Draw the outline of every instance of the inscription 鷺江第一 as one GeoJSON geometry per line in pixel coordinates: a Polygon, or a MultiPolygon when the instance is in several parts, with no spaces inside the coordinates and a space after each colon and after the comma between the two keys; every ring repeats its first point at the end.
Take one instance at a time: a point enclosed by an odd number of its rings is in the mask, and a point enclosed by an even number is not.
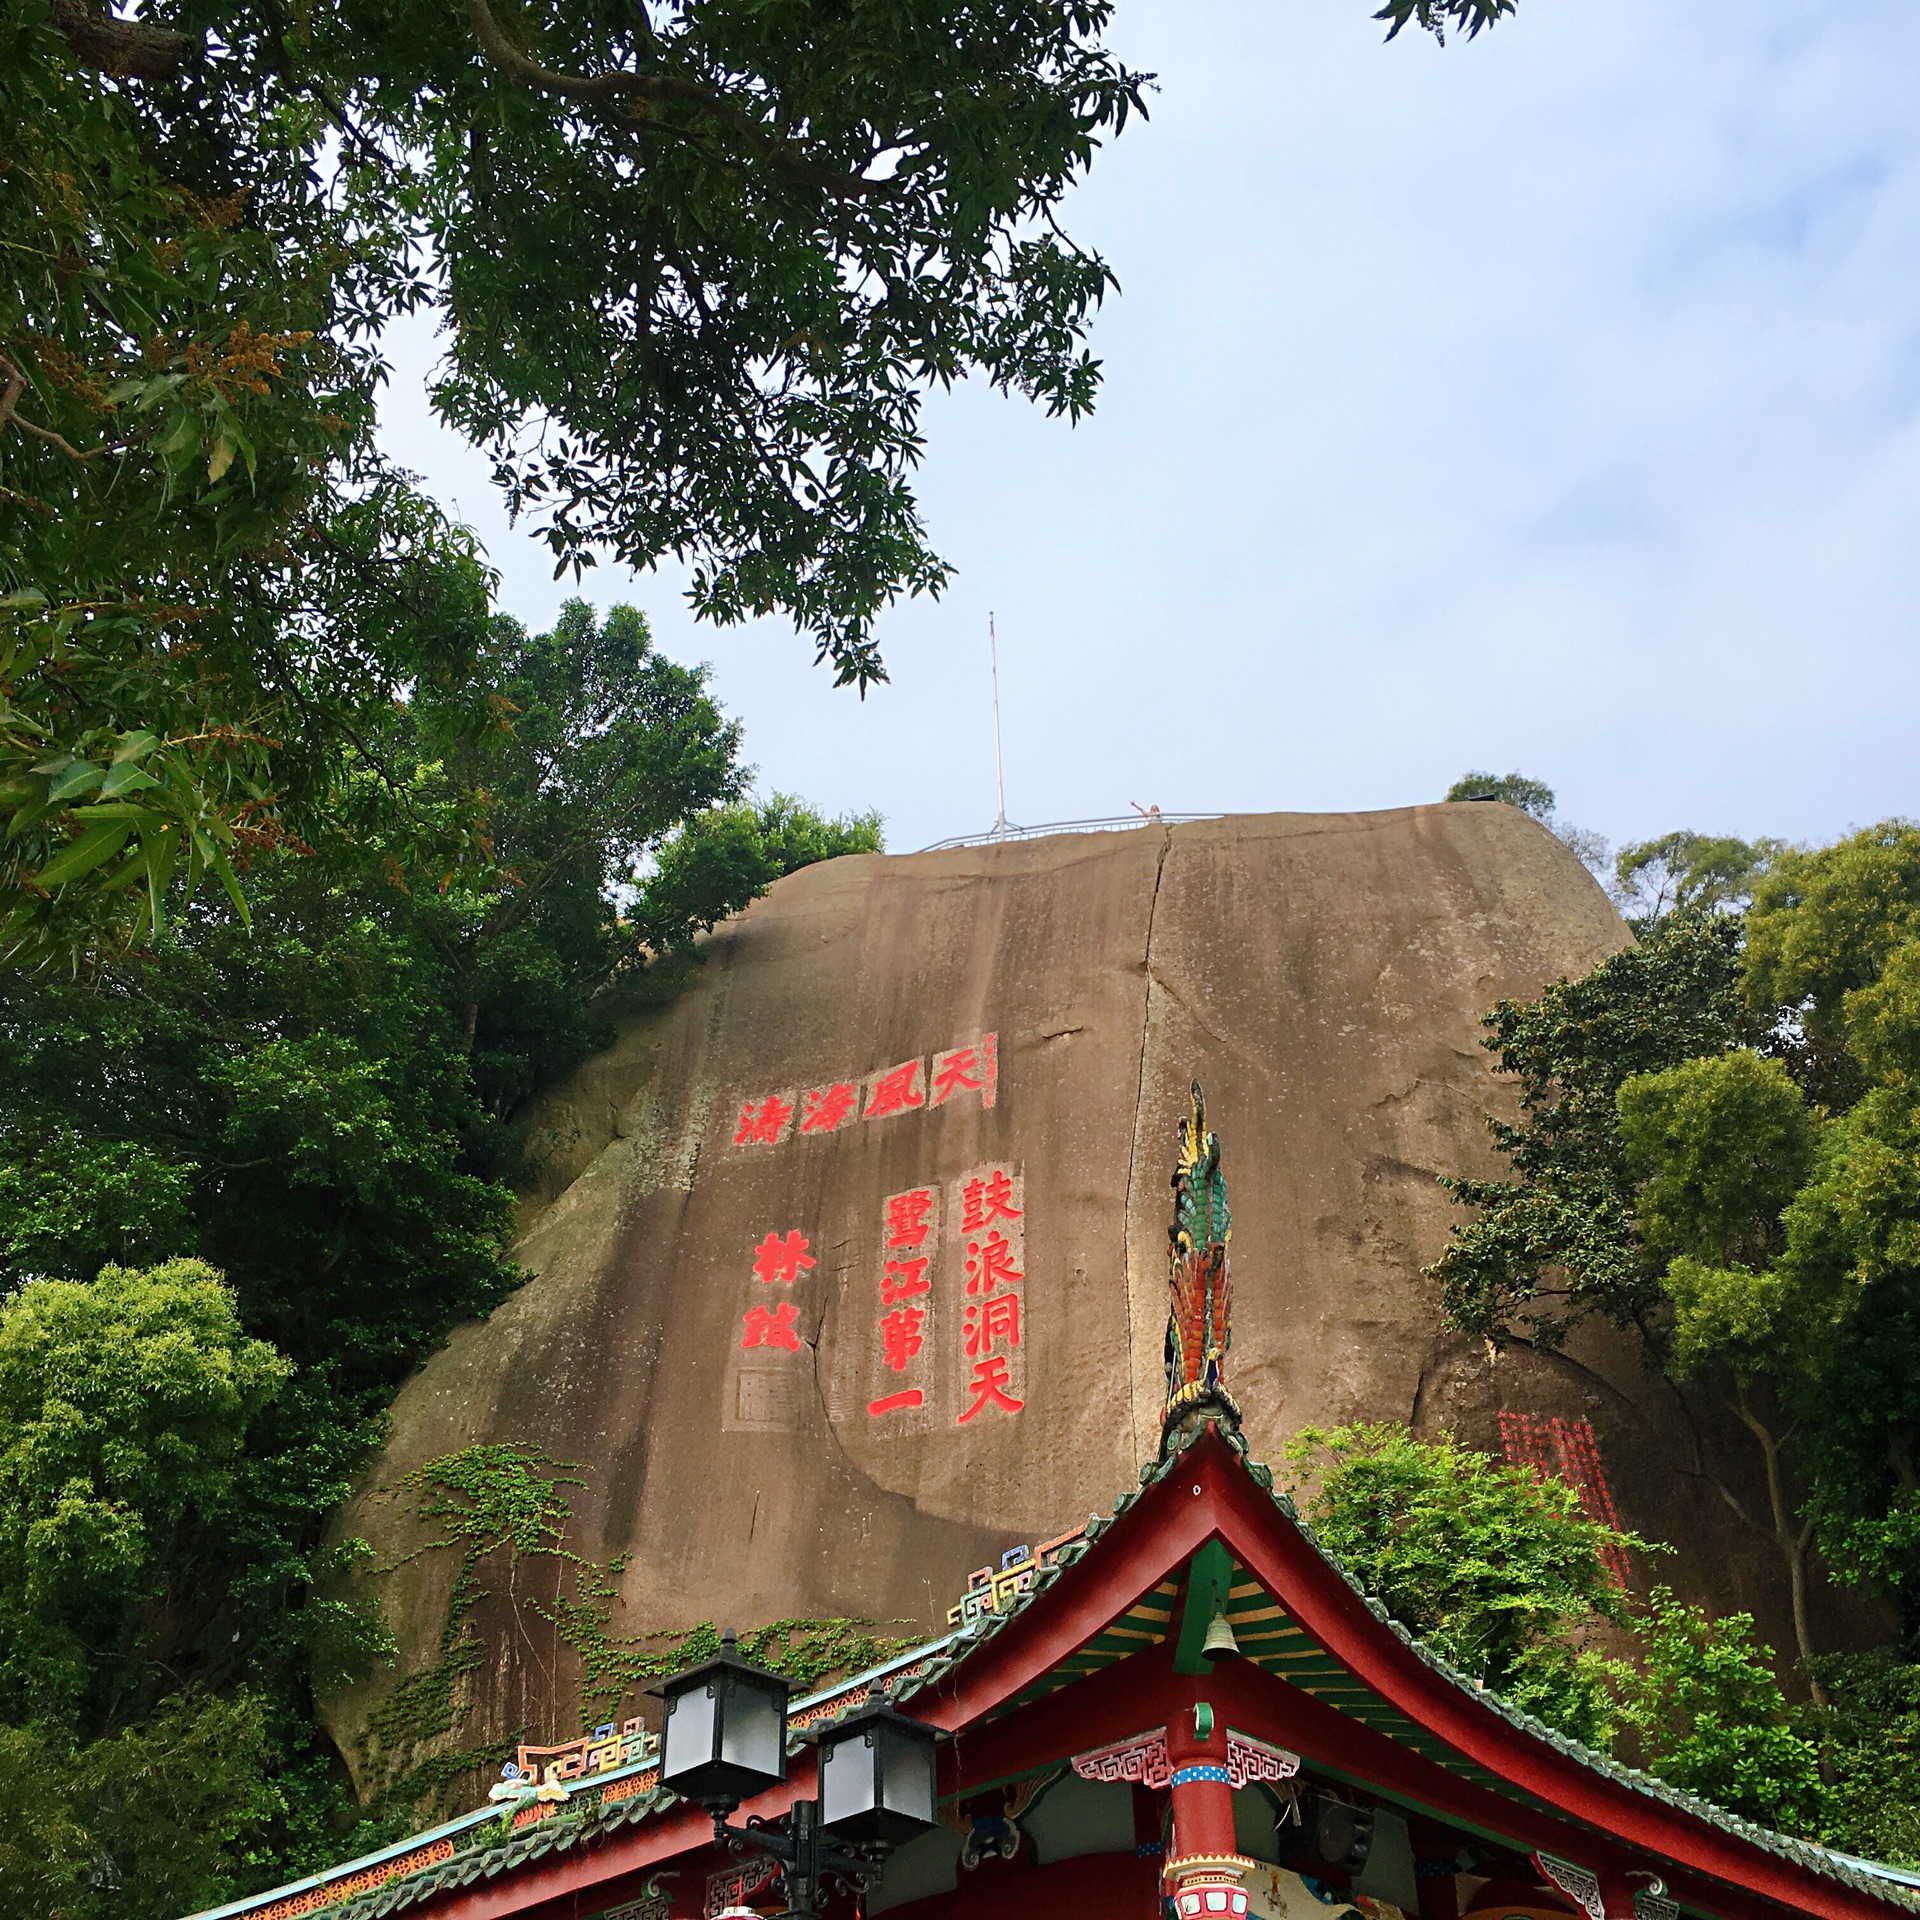
{"type": "Polygon", "coordinates": [[[848,1125],[934,1111],[961,1099],[976,1098],[982,1110],[996,1107],[998,1095],[998,1034],[990,1031],[964,1043],[863,1074],[831,1078],[819,1084],[743,1094],[729,1105],[726,1126],[732,1147],[742,1149],[772,1148],[790,1140],[835,1133],[848,1125]]]}
{"type": "Polygon", "coordinates": [[[933,1284],[929,1276],[940,1242],[937,1188],[919,1186],[887,1197],[883,1205],[881,1268],[878,1286],[879,1390],[867,1403],[869,1418],[898,1416],[926,1406],[923,1354],[932,1336],[934,1315],[933,1284]]]}

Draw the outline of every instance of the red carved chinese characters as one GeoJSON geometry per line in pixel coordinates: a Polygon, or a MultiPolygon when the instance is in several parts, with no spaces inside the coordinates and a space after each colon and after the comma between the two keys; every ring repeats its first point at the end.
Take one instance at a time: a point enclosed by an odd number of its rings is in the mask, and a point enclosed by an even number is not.
{"type": "Polygon", "coordinates": [[[1017,1294],[1007,1293],[993,1296],[966,1308],[965,1349],[969,1358],[977,1359],[989,1353],[997,1343],[1015,1349],[1021,1345],[1019,1298],[1017,1294]]]}
{"type": "Polygon", "coordinates": [[[794,1110],[790,1101],[777,1094],[773,1094],[758,1102],[749,1100],[741,1107],[733,1140],[733,1145],[776,1144],[783,1137],[794,1110]]]}
{"type": "Polygon", "coordinates": [[[747,1349],[765,1346],[798,1352],[801,1342],[796,1327],[798,1308],[793,1302],[781,1302],[770,1309],[764,1305],[755,1305],[747,1312],[740,1347],[747,1349]]]}
{"type": "Polygon", "coordinates": [[[1021,1219],[1021,1211],[1012,1205],[1013,1189],[1011,1177],[1005,1169],[996,1168],[985,1176],[966,1180],[962,1186],[962,1232],[973,1232],[990,1226],[997,1220],[1021,1219]]]}
{"type": "Polygon", "coordinates": [[[973,1398],[967,1408],[958,1416],[956,1424],[966,1424],[985,1408],[992,1406],[1008,1413],[1016,1413],[1022,1410],[1024,1402],[1014,1398],[1007,1392],[1009,1363],[1005,1355],[995,1354],[975,1364],[969,1388],[973,1398]]]}
{"type": "Polygon", "coordinates": [[[923,1342],[922,1330],[926,1316],[923,1309],[913,1306],[900,1306],[882,1316],[879,1322],[883,1338],[883,1363],[896,1372],[905,1372],[909,1362],[920,1353],[923,1342]]]}
{"type": "Polygon", "coordinates": [[[805,1090],[802,1095],[802,1108],[798,1131],[803,1134],[835,1131],[852,1117],[856,1109],[858,1089],[855,1083],[847,1082],[805,1090]]]}
{"type": "Polygon", "coordinates": [[[997,1086],[997,1036],[990,1032],[974,1043],[935,1054],[933,1065],[931,1105],[937,1108],[963,1092],[979,1092],[983,1108],[991,1109],[995,1106],[997,1086]]]}
{"type": "Polygon", "coordinates": [[[887,1259],[882,1277],[880,1292],[883,1306],[891,1307],[900,1300],[912,1295],[930,1293],[932,1284],[926,1277],[931,1258],[923,1256],[909,1260],[887,1259]]]}
{"type": "Polygon", "coordinates": [[[953,1184],[952,1195],[958,1209],[965,1305],[961,1331],[962,1364],[966,1367],[966,1403],[956,1422],[965,1425],[984,1412],[1015,1414],[1025,1405],[1025,1316],[1022,1299],[1026,1284],[1022,1182],[1012,1166],[979,1167],[953,1184]]]}
{"type": "MultiPolygon", "coordinates": [[[[931,1188],[919,1188],[890,1196],[884,1202],[882,1268],[879,1286],[880,1365],[895,1375],[916,1373],[932,1329],[933,1299],[929,1272],[938,1243],[937,1193],[931,1188]]],[[[901,1385],[867,1402],[869,1417],[877,1418],[918,1408],[925,1404],[925,1387],[901,1385]]]]}
{"type": "Polygon", "coordinates": [[[988,1031],[963,1044],[933,1052],[930,1071],[926,1055],[862,1076],[836,1078],[815,1086],[744,1097],[732,1112],[730,1140],[735,1147],[772,1146],[786,1139],[834,1133],[857,1119],[878,1120],[937,1109],[969,1095],[977,1096],[983,1109],[994,1109],[997,1099],[997,1034],[988,1031]]]}
{"type": "Polygon", "coordinates": [[[979,1240],[968,1242],[965,1262],[966,1290],[969,1295],[991,1294],[1001,1285],[1018,1285],[1026,1276],[1015,1265],[1015,1249],[1002,1232],[995,1228],[979,1240]]]}
{"type": "Polygon", "coordinates": [[[917,1058],[872,1076],[862,1118],[870,1121],[924,1106],[924,1069],[921,1061],[917,1058]]]}
{"type": "Polygon", "coordinates": [[[762,1284],[793,1284],[802,1272],[814,1268],[818,1262],[808,1251],[810,1240],[797,1230],[790,1230],[783,1236],[770,1232],[756,1250],[753,1273],[762,1284]]]}
{"type": "Polygon", "coordinates": [[[889,1250],[921,1247],[928,1232],[927,1222],[933,1206],[933,1196],[930,1189],[922,1188],[889,1197],[886,1203],[886,1246],[889,1250]]]}
{"type": "MultiPolygon", "coordinates": [[[[797,1374],[790,1356],[801,1352],[800,1305],[790,1299],[770,1304],[754,1299],[745,1309],[727,1382],[728,1408],[722,1419],[730,1427],[777,1431],[791,1425],[797,1374]],[[758,1356],[750,1361],[738,1358],[740,1350],[758,1356]]],[[[758,1288],[794,1288],[818,1265],[807,1233],[797,1228],[768,1231],[752,1252],[751,1273],[758,1288]]]]}

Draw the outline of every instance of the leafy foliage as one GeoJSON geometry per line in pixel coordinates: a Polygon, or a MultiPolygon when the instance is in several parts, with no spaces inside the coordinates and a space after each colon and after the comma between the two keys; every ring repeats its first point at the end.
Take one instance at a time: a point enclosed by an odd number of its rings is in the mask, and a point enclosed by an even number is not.
{"type": "Polygon", "coordinates": [[[1913,1868],[1920,1867],[1920,1668],[1902,1648],[1882,1648],[1869,1653],[1827,1656],[1817,1664],[1829,1704],[1802,1712],[1803,1733],[1818,1746],[1828,1783],[1820,1839],[1852,1853],[1913,1868]]]}
{"type": "MultiPolygon", "coordinates": [[[[685,980],[693,930],[746,903],[774,874],[878,830],[741,799],[738,734],[691,672],[654,655],[639,614],[573,605],[547,635],[495,621],[484,632],[475,681],[422,686],[371,720],[342,761],[331,812],[304,846],[261,847],[249,859],[250,927],[209,904],[170,921],[144,951],[81,974],[0,975],[0,1278],[23,1330],[61,1310],[63,1399],[8,1388],[0,1336],[0,1458],[14,1475],[0,1509],[0,1589],[16,1601],[0,1639],[0,1721],[68,1756],[158,1725],[170,1701],[255,1702],[246,1751],[272,1805],[236,1826],[207,1803],[228,1883],[257,1885],[340,1853],[351,1808],[343,1767],[314,1720],[313,1693],[359,1677],[391,1648],[374,1618],[333,1594],[322,1528],[380,1435],[392,1390],[453,1325],[488,1312],[520,1279],[506,1253],[526,1096],[612,1034],[610,994],[642,999],[685,980]],[[166,1500],[77,1479],[84,1435],[123,1478],[139,1468],[141,1420],[171,1417],[160,1362],[218,1320],[259,1378],[229,1409],[224,1453],[208,1453],[213,1413],[154,1455],[183,1481],[166,1500]],[[682,862],[672,899],[648,896],[662,850],[718,821],[746,821],[735,862],[682,862]]],[[[451,1732],[466,1634],[457,1608],[439,1677],[403,1683],[403,1707],[451,1732]]],[[[583,1568],[563,1626],[584,1647],[598,1631],[606,1573],[583,1568]]],[[[61,1802],[93,1858],[104,1815],[61,1802]]],[[[416,1765],[397,1753],[396,1787],[416,1765]]]]}
{"type": "Polygon", "coordinates": [[[1743,1048],[1624,1080],[1616,1096],[1621,1139],[1629,1167],[1642,1177],[1636,1204],[1641,1239],[1652,1255],[1706,1254],[1725,1262],[1762,1260],[1775,1247],[1780,1214],[1807,1177],[1813,1154],[1813,1122],[1800,1092],[1782,1063],[1743,1048]]]}
{"type": "Polygon", "coordinates": [[[1920,1004],[1914,985],[1920,957],[1920,826],[1892,820],[1825,849],[1781,855],[1756,889],[1744,961],[1745,991],[1757,1017],[1781,1022],[1783,1049],[1810,1097],[1837,1111],[1852,1105],[1865,1089],[1869,1069],[1890,1081],[1911,1078],[1920,1004]]]}
{"type": "Polygon", "coordinates": [[[1526,1710],[1590,1745],[1607,1748],[1621,1716],[1617,1697],[1628,1671],[1591,1642],[1595,1631],[1628,1620],[1626,1597],[1614,1583],[1605,1554],[1617,1546],[1648,1552],[1649,1543],[1587,1520],[1572,1489],[1450,1442],[1423,1443],[1395,1424],[1303,1429],[1285,1449],[1286,1460],[1318,1479],[1305,1513],[1322,1542],[1397,1620],[1462,1671],[1526,1710]]]}
{"type": "Polygon", "coordinates": [[[1395,38],[1408,24],[1414,24],[1434,35],[1443,44],[1449,28],[1470,39],[1515,11],[1517,0],[1389,0],[1373,18],[1389,23],[1388,40],[1395,38]]]}
{"type": "MultiPolygon", "coordinates": [[[[1105,264],[1061,235],[1056,211],[1103,141],[1142,108],[1144,82],[1101,47],[1107,0],[908,0],[823,11],[796,0],[596,11],[562,3],[508,14],[472,0],[470,40],[441,32],[438,16],[399,8],[375,61],[418,76],[404,110],[363,79],[369,54],[360,20],[319,9],[297,71],[349,101],[364,140],[423,157],[422,213],[441,260],[453,336],[437,404],[494,457],[511,505],[536,514],[560,562],[585,565],[598,543],[637,567],[670,552],[692,562],[694,605],[719,621],[784,610],[815,636],[843,683],[883,677],[869,625],[895,590],[937,591],[948,571],[927,549],[906,478],[917,455],[920,393],[974,372],[1075,418],[1092,404],[1099,370],[1081,344],[1089,315],[1113,281],[1105,264]]],[[[230,40],[266,38],[245,13],[222,24],[230,40]]]]}
{"type": "MultiPolygon", "coordinates": [[[[1597,877],[1603,871],[1609,850],[1604,837],[1561,818],[1556,814],[1556,795],[1551,787],[1516,771],[1502,776],[1475,770],[1454,783],[1444,797],[1447,802],[1475,801],[1504,803],[1528,814],[1559,838],[1597,877]]],[[[1436,25],[1432,28],[1438,35],[1442,29],[1436,25]]]]}
{"type": "Polygon", "coordinates": [[[881,850],[881,821],[877,812],[826,821],[789,796],[777,793],[764,803],[744,801],[697,816],[659,845],[653,871],[641,885],[633,919],[635,927],[653,950],[667,952],[686,946],[695,934],[709,929],[719,917],[719,903],[754,897],[786,874],[823,859],[881,850]]]}
{"type": "Polygon", "coordinates": [[[1552,787],[1516,772],[1500,776],[1485,772],[1469,772],[1450,787],[1444,797],[1447,802],[1492,801],[1514,806],[1544,824],[1549,824],[1554,816],[1556,797],[1552,787]]]}
{"type": "Polygon", "coordinates": [[[418,289],[392,209],[344,206],[308,163],[325,121],[278,98],[223,126],[205,88],[160,112],[134,88],[81,70],[45,6],[13,3],[0,16],[0,457],[0,643],[0,960],[69,964],[163,926],[171,896],[214,876],[236,901],[242,858],[285,833],[319,798],[343,740],[413,677],[464,673],[480,630],[487,580],[470,543],[376,455],[371,438],[376,361],[363,340],[380,316],[406,307],[418,289]]]}
{"type": "Polygon", "coordinates": [[[1634,927],[1646,927],[1673,913],[1720,911],[1745,906],[1759,873],[1783,850],[1779,842],[1764,840],[1748,843],[1729,836],[1706,836],[1684,829],[1622,848],[1614,860],[1614,897],[1634,927]]]}
{"type": "Polygon", "coordinates": [[[176,1616],[221,1599],[196,1577],[208,1562],[231,1561],[251,1531],[248,1443],[291,1371],[282,1356],[242,1332],[232,1295],[202,1262],[178,1259],[143,1273],[107,1266],[90,1283],[36,1280],[0,1302],[0,1716],[0,1777],[12,1815],[0,1858],[0,1888],[10,1909],[80,1917],[123,1913],[161,1920],[236,1892],[236,1849],[268,1841],[287,1800],[267,1774],[268,1741],[263,1704],[243,1690],[223,1698],[168,1685],[180,1647],[176,1616]]]}
{"type": "MultiPolygon", "coordinates": [[[[1673,1784],[1781,1830],[1811,1835],[1829,1829],[1837,1815],[1822,1783],[1815,1744],[1795,1728],[1767,1648],[1754,1644],[1752,1618],[1741,1613],[1714,1620],[1657,1585],[1641,1607],[1611,1583],[1608,1549],[1658,1550],[1584,1518],[1575,1490],[1444,1440],[1423,1443],[1393,1423],[1301,1431],[1286,1451],[1289,1461],[1318,1478],[1306,1513],[1321,1540],[1401,1624],[1474,1680],[1587,1744],[1606,1751],[1624,1734],[1636,1739],[1645,1766],[1673,1784]],[[1633,1657],[1607,1656],[1595,1642],[1607,1630],[1633,1657]]],[[[1850,1709],[1859,1719],[1888,1712],[1884,1675],[1876,1695],[1863,1672],[1850,1709]]],[[[1871,1770],[1880,1745],[1856,1739],[1857,1761],[1871,1770]]],[[[1910,1682],[1893,1683],[1897,1714],[1911,1711],[1910,1682]]]]}
{"type": "Polygon", "coordinates": [[[1429,1271],[1442,1283],[1445,1310],[1456,1325],[1483,1339],[1523,1337],[1554,1345],[1589,1312],[1632,1326],[1660,1301],[1659,1268],[1641,1245],[1635,1227],[1636,1185],[1620,1132],[1616,1098],[1624,1081],[1727,1049],[1743,1032],[1738,983],[1739,929],[1721,918],[1695,915],[1672,918],[1580,980],[1558,982],[1536,1002],[1501,1002],[1484,1020],[1502,1071],[1518,1079],[1520,1120],[1491,1122],[1495,1142],[1513,1170],[1509,1180],[1445,1179],[1447,1190],[1480,1214],[1454,1230],[1451,1244],[1429,1271]]]}
{"type": "Polygon", "coordinates": [[[1639,1728],[1646,1767],[1672,1784],[1776,1830],[1810,1835],[1818,1830],[1823,1812],[1823,1792],[1816,1747],[1794,1730],[1769,1649],[1754,1643],[1752,1617],[1741,1612],[1713,1620],[1677,1600],[1669,1588],[1653,1588],[1640,1631],[1641,1669],[1632,1688],[1632,1717],[1639,1728]]]}
{"type": "Polygon", "coordinates": [[[281,8],[248,0],[157,0],[128,20],[99,7],[12,0],[0,15],[0,497],[8,504],[0,549],[0,959],[71,967],[150,935],[211,879],[242,911],[245,859],[291,835],[311,840],[343,761],[402,692],[470,684],[485,644],[487,576],[475,547],[377,453],[378,328],[427,302],[439,307],[449,348],[433,393],[441,414],[490,454],[506,497],[578,575],[603,549],[639,568],[671,555],[690,564],[697,610],[718,622],[789,613],[847,684],[884,679],[872,623],[898,592],[939,592],[949,570],[929,548],[910,486],[925,391],[975,374],[1075,420],[1093,404],[1100,374],[1085,335],[1113,274],[1058,225],[1064,197],[1136,111],[1148,85],[1102,45],[1110,0],[894,0],[825,11],[797,0],[713,0],[699,7],[435,6],[281,8]]]}
{"type": "Polygon", "coordinates": [[[11,1816],[0,1844],[0,1894],[10,1911],[47,1915],[49,1920],[164,1920],[232,1898],[248,1875],[249,1858],[285,1807],[282,1796],[264,1775],[267,1747],[261,1703],[249,1697],[222,1698],[179,1694],[161,1704],[149,1720],[76,1749],[36,1728],[0,1727],[0,1791],[6,1794],[11,1816]]]}
{"type": "Polygon", "coordinates": [[[242,1333],[233,1298],[210,1268],[182,1259],[143,1273],[107,1266],[88,1284],[40,1280],[0,1301],[0,1707],[8,1719],[35,1718],[91,1729],[114,1727],[147,1692],[152,1645],[141,1617],[194,1534],[217,1533],[240,1493],[240,1456],[249,1425],[284,1385],[290,1368],[280,1355],[242,1333]]]}
{"type": "Polygon", "coordinates": [[[1716,1395],[1751,1434],[1765,1479],[1763,1515],[1722,1479],[1727,1502],[1781,1553],[1790,1578],[1798,1646],[1818,1706],[1825,1703],[1807,1596],[1816,1543],[1839,1579],[1885,1581],[1920,1603],[1920,1380],[1910,1362],[1920,1320],[1920,828],[1895,820],[1821,850],[1766,850],[1744,917],[1706,911],[1710,886],[1689,911],[1648,917],[1639,945],[1528,1007],[1503,1006],[1488,1017],[1505,1069],[1521,1077],[1522,1124],[1495,1129],[1514,1179],[1447,1184],[1481,1209],[1436,1265],[1455,1323],[1491,1338],[1557,1338],[1581,1312],[1598,1311],[1641,1332],[1649,1359],[1676,1381],[1716,1395]]]}

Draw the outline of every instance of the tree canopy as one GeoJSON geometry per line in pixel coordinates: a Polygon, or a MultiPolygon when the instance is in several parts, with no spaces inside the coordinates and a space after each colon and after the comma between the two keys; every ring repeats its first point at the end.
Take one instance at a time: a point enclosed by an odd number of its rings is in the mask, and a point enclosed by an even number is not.
{"type": "Polygon", "coordinates": [[[737,732],[694,671],[660,658],[638,612],[572,604],[545,634],[495,619],[478,636],[471,682],[426,687],[366,718],[310,840],[244,855],[251,924],[210,902],[163,921],[134,954],[105,954],[83,974],[0,972],[0,1597],[0,1776],[54,1758],[66,1788],[45,1807],[42,1840],[0,1878],[52,1912],[175,1915],[338,1855],[356,1813],[339,1759],[314,1720],[313,1695],[383,1656],[380,1630],[327,1591],[323,1527],[374,1445],[396,1386],[451,1328],[504,1300],[521,1279],[507,1252],[530,1095],[612,1036],[614,1018],[672,993],[696,964],[694,937],[799,864],[879,846],[878,820],[827,821],[792,799],[748,793],[737,732]],[[199,1769],[196,1801],[142,1788],[140,1831],[120,1827],[116,1781],[180,1764],[217,1736],[227,1758],[199,1769]],[[88,1878],[103,1852],[130,1890],[110,1897],[88,1878]],[[204,1839],[175,1858],[170,1806],[204,1839]]]}
{"type": "Polygon", "coordinates": [[[0,956],[61,965],[153,931],[197,885],[217,879],[243,914],[242,861],[289,833],[310,840],[343,765],[395,698],[484,676],[489,580],[477,550],[375,447],[381,326],[431,306],[447,349],[432,392],[442,416],[490,454],[507,503],[549,542],[557,569],[683,560],[703,617],[790,616],[845,684],[885,678],[872,623],[897,593],[938,592],[949,571],[930,546],[910,487],[926,391],[974,375],[1075,419],[1092,404],[1100,376],[1085,333],[1113,273],[1059,225],[1064,196],[1143,103],[1146,82],[1104,47],[1109,0],[900,0],[825,10],[798,0],[455,9],[154,0],[130,20],[78,0],[6,0],[0,18],[0,956]]]}
{"type": "Polygon", "coordinates": [[[1807,1603],[1815,1550],[1837,1579],[1880,1581],[1920,1606],[1920,1379],[1910,1361],[1920,1322],[1920,827],[1894,820],[1819,850],[1772,850],[1749,870],[1751,904],[1739,915],[1703,903],[1646,918],[1636,945],[1530,1003],[1504,1003],[1488,1014],[1489,1044],[1520,1084],[1520,1121],[1494,1127],[1510,1178],[1446,1182],[1475,1212],[1434,1267],[1454,1324],[1488,1339],[1554,1343],[1588,1313],[1636,1330],[1651,1360],[1682,1388],[1716,1396],[1754,1439],[1767,1505],[1756,1513],[1733,1486],[1717,1482],[1730,1507],[1779,1550],[1791,1579],[1799,1651],[1818,1702],[1826,1692],[1807,1603]]]}

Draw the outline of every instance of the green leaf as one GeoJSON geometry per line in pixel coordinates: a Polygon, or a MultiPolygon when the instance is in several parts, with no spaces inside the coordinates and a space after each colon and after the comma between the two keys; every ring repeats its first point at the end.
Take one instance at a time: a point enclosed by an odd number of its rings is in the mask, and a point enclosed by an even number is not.
{"type": "Polygon", "coordinates": [[[208,466],[208,480],[210,485],[218,483],[231,466],[236,450],[233,439],[223,434],[210,456],[208,466]]]}
{"type": "Polygon", "coordinates": [[[167,374],[145,382],[140,387],[139,410],[147,410],[180,386],[186,377],[181,374],[167,374]]]}
{"type": "Polygon", "coordinates": [[[120,849],[133,830],[130,822],[114,821],[102,824],[83,834],[40,871],[37,877],[41,885],[48,887],[62,885],[91,871],[120,849]]]}
{"type": "Polygon", "coordinates": [[[162,783],[129,760],[117,760],[108,772],[100,790],[102,799],[109,799],[125,793],[158,788],[162,783]]]}
{"type": "Polygon", "coordinates": [[[198,450],[202,436],[201,422],[196,414],[188,413],[181,416],[170,433],[161,442],[158,450],[163,460],[176,467],[198,450]]]}
{"type": "Polygon", "coordinates": [[[88,761],[76,761],[54,778],[48,797],[56,803],[64,802],[102,785],[105,771],[88,761]]]}
{"type": "Polygon", "coordinates": [[[249,927],[253,925],[253,917],[247,900],[231,864],[223,853],[217,853],[212,865],[221,884],[243,925],[249,927]]]}
{"type": "Polygon", "coordinates": [[[114,764],[141,759],[158,744],[157,736],[148,730],[140,729],[123,734],[121,745],[113,756],[114,764]]]}

